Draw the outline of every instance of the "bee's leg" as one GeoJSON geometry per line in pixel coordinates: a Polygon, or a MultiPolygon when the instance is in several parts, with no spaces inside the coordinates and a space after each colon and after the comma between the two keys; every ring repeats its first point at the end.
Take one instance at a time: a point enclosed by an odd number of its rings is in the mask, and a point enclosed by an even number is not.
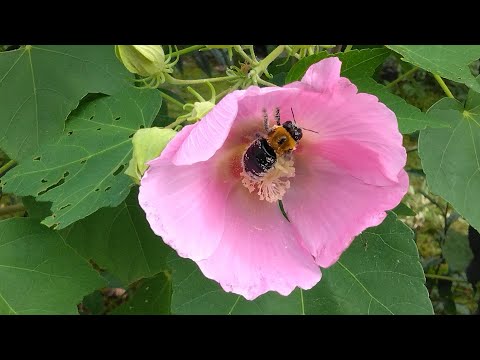
{"type": "Polygon", "coordinates": [[[267,130],[267,133],[269,129],[268,120],[268,114],[265,108],[262,109],[263,118],[264,128],[266,132],[267,130]]]}
{"type": "Polygon", "coordinates": [[[275,109],[275,113],[274,117],[276,121],[276,124],[279,125],[280,125],[280,111],[279,107],[276,107],[275,109]]]}

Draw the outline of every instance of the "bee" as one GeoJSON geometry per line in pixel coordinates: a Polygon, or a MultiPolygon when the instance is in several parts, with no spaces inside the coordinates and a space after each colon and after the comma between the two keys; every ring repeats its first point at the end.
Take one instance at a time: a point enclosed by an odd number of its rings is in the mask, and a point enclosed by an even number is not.
{"type": "MultiPolygon", "coordinates": [[[[289,157],[296,147],[303,135],[302,128],[298,127],[292,109],[293,123],[290,119],[282,124],[280,120],[280,109],[276,107],[274,117],[277,124],[272,127],[269,126],[268,115],[265,109],[262,109],[264,127],[266,135],[257,135],[257,137],[249,146],[246,150],[243,156],[243,168],[245,173],[254,179],[260,178],[274,167],[279,157],[289,157]]],[[[309,129],[303,129],[308,131],[317,132],[309,129]]]]}

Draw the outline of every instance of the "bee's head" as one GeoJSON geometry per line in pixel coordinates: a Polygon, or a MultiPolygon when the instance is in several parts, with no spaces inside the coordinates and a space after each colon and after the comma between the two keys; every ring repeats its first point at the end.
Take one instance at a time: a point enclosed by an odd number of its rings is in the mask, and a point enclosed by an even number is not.
{"type": "Polygon", "coordinates": [[[292,121],[289,120],[285,122],[282,125],[288,132],[297,143],[302,137],[303,136],[302,129],[294,124],[292,121]]]}

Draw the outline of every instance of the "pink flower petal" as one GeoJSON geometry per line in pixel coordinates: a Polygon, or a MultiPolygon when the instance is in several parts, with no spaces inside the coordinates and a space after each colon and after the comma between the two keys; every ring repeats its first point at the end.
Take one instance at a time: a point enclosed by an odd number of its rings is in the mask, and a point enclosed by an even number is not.
{"type": "Polygon", "coordinates": [[[380,224],[386,216],[385,211],[393,208],[400,202],[408,187],[408,177],[405,171],[401,170],[398,175],[399,183],[394,183],[388,186],[377,186],[368,184],[350,175],[348,170],[343,169],[328,160],[316,156],[309,159],[297,158],[296,163],[296,175],[291,181],[291,187],[283,199],[284,207],[289,218],[301,235],[304,245],[315,258],[317,264],[323,267],[328,267],[337,261],[341,254],[350,244],[352,240],[366,228],[380,224]]]}
{"type": "Polygon", "coordinates": [[[301,81],[301,82],[309,85],[319,92],[330,92],[334,90],[337,84],[340,79],[340,73],[342,62],[336,57],[330,57],[322,60],[314,64],[309,67],[301,81]]]}
{"type": "Polygon", "coordinates": [[[238,105],[238,99],[243,96],[244,91],[234,91],[226,96],[199,122],[192,127],[188,129],[188,136],[182,138],[182,142],[179,141],[170,146],[178,146],[174,154],[171,154],[171,150],[168,145],[166,149],[172,162],[176,165],[188,165],[207,160],[213,156],[219,148],[221,148],[230,131],[230,129],[237,115],[238,105]]]}
{"type": "Polygon", "coordinates": [[[283,295],[289,295],[297,285],[304,289],[310,289],[320,280],[321,274],[311,255],[300,246],[298,237],[290,223],[282,215],[277,204],[271,204],[254,197],[243,186],[237,186],[230,194],[227,200],[227,205],[225,213],[225,227],[221,242],[215,252],[208,259],[197,262],[204,275],[219,282],[225,291],[232,292],[243,295],[246,299],[251,300],[264,293],[271,290],[276,291],[283,295]]]}
{"type": "Polygon", "coordinates": [[[216,248],[222,236],[225,224],[224,215],[227,200],[232,184],[224,181],[216,175],[215,162],[211,161],[198,163],[188,166],[175,166],[167,160],[155,160],[142,178],[139,195],[139,203],[144,210],[151,227],[155,233],[163,238],[164,242],[176,249],[180,256],[191,258],[196,261],[208,257],[216,248]]]}

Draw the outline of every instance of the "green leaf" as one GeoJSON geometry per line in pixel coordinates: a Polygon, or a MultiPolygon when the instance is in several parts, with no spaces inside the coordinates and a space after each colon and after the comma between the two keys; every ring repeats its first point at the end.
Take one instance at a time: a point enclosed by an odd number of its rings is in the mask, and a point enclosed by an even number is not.
{"type": "Polygon", "coordinates": [[[407,134],[430,127],[435,128],[444,128],[449,126],[448,122],[429,116],[416,107],[407,103],[404,99],[392,93],[384,86],[369,78],[364,78],[353,81],[357,86],[359,91],[372,94],[378,97],[381,102],[383,103],[396,114],[398,122],[399,130],[402,134],[407,134]]]}
{"type": "Polygon", "coordinates": [[[137,287],[133,292],[133,294],[129,294],[129,298],[127,302],[114,309],[110,314],[121,315],[149,315],[170,314],[170,305],[172,289],[172,285],[170,276],[164,273],[160,273],[153,277],[141,280],[137,287]]]}
{"type": "Polygon", "coordinates": [[[14,218],[0,221],[0,314],[78,314],[77,306],[82,300],[83,296],[106,284],[95,270],[69,246],[64,241],[58,233],[39,224],[35,219],[23,218],[14,218]]]}
{"type": "Polygon", "coordinates": [[[388,45],[387,47],[403,56],[403,60],[428,71],[453,81],[462,83],[479,92],[480,92],[480,85],[475,79],[470,70],[468,65],[474,61],[480,58],[480,45],[467,45],[463,46],[455,45],[388,45]]]}
{"type": "Polygon", "coordinates": [[[113,94],[127,86],[132,77],[115,56],[113,46],[77,46],[27,46],[17,50],[0,53],[0,147],[13,159],[20,161],[31,156],[43,144],[54,141],[62,134],[65,120],[70,112],[78,106],[79,100],[89,93],[97,93],[113,94]]]}
{"type": "Polygon", "coordinates": [[[346,53],[330,54],[323,52],[303,58],[292,67],[287,75],[285,82],[288,83],[295,81],[300,80],[311,65],[327,57],[338,57],[342,62],[342,66],[341,75],[353,80],[359,78],[371,77],[374,73],[377,67],[383,63],[390,53],[389,49],[383,48],[354,50],[346,53]]]}
{"type": "Polygon", "coordinates": [[[294,290],[290,296],[284,297],[276,293],[270,292],[250,302],[238,295],[224,292],[217,283],[204,277],[194,262],[172,255],[170,264],[173,269],[173,282],[172,313],[181,314],[434,314],[425,285],[425,278],[411,230],[393,215],[389,214],[385,221],[379,226],[365,230],[352,244],[337,263],[331,267],[323,270],[322,280],[312,289],[308,291],[294,290]]]}
{"type": "Polygon", "coordinates": [[[448,127],[447,123],[440,121],[435,121],[422,112],[417,108],[407,103],[404,99],[391,93],[388,89],[371,78],[377,67],[383,63],[390,53],[389,49],[381,48],[372,49],[354,50],[346,53],[334,54],[321,53],[304,58],[292,67],[286,78],[287,83],[301,79],[310,65],[319,61],[327,57],[338,56],[342,63],[341,75],[350,79],[357,87],[359,92],[363,92],[373,94],[396,114],[400,132],[405,134],[429,127],[448,127]]]}
{"type": "Polygon", "coordinates": [[[398,206],[391,210],[398,216],[415,216],[416,214],[412,209],[408,207],[405,203],[401,202],[398,206]]]}
{"type": "Polygon", "coordinates": [[[46,225],[61,229],[105,206],[117,206],[128,194],[132,182],[128,176],[123,173],[131,157],[132,149],[131,138],[140,127],[149,127],[158,112],[162,99],[156,90],[140,90],[136,88],[131,88],[112,96],[102,97],[83,104],[69,116],[64,133],[56,143],[44,145],[34,156],[24,161],[5,175],[2,179],[5,192],[10,192],[23,196],[29,195],[36,196],[38,201],[52,201],[52,215],[41,222],[46,225]]]}
{"type": "Polygon", "coordinates": [[[104,314],[105,310],[104,297],[101,291],[95,290],[93,293],[89,294],[83,298],[82,303],[83,307],[83,311],[80,312],[81,315],[88,315],[86,314],[99,315],[104,314]]]}
{"type": "Polygon", "coordinates": [[[448,121],[452,127],[443,129],[427,129],[420,132],[419,141],[419,154],[430,190],[451,203],[457,212],[463,216],[473,227],[480,228],[480,193],[477,189],[480,189],[480,103],[472,103],[473,108],[464,109],[461,103],[451,98],[443,98],[431,107],[428,112],[432,118],[448,121]]]}
{"type": "Polygon", "coordinates": [[[87,259],[93,259],[99,266],[120,279],[125,286],[144,277],[150,277],[166,269],[166,259],[171,250],[168,246],[163,243],[162,239],[153,233],[146,219],[145,214],[138,204],[138,189],[134,188],[126,200],[119,206],[115,208],[105,208],[98,211],[86,218],[77,222],[67,229],[62,230],[62,234],[69,245],[76,249],[78,253],[87,259]]]}
{"type": "Polygon", "coordinates": [[[474,256],[470,247],[469,242],[467,236],[459,233],[453,230],[449,230],[446,238],[444,246],[442,248],[442,252],[448,264],[450,270],[454,272],[464,272],[467,267],[474,256]]]}
{"type": "Polygon", "coordinates": [[[50,207],[51,209],[51,202],[39,202],[35,201],[35,198],[31,196],[27,196],[22,198],[22,202],[27,210],[28,217],[36,219],[40,221],[46,217],[51,215],[50,207]]]}

